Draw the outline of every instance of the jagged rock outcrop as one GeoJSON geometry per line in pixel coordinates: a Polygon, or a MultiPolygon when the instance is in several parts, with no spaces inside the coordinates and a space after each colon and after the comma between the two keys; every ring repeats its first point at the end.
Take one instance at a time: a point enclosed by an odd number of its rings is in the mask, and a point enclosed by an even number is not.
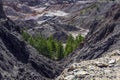
{"type": "Polygon", "coordinates": [[[23,40],[20,34],[20,28],[13,23],[10,19],[5,16],[2,5],[2,0],[0,0],[0,80],[6,80],[4,79],[15,80],[22,80],[20,79],[29,80],[46,80],[44,79],[48,80],[55,77],[56,76],[62,71],[60,66],[58,66],[56,62],[52,61],[41,55],[32,47],[25,42],[23,40]]]}

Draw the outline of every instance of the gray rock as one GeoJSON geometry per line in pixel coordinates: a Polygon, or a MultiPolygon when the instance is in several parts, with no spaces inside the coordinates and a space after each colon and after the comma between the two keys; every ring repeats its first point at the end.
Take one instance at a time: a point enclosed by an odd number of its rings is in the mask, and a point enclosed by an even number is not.
{"type": "Polygon", "coordinates": [[[114,59],[112,59],[107,63],[112,64],[116,63],[116,60],[114,59]]]}
{"type": "Polygon", "coordinates": [[[74,75],[71,75],[67,76],[63,79],[68,80],[74,80],[75,78],[75,76],[74,75]]]}
{"type": "Polygon", "coordinates": [[[29,7],[30,6],[25,5],[21,5],[20,7],[19,5],[20,12],[28,14],[29,12],[29,14],[33,12],[29,7]]]}
{"type": "Polygon", "coordinates": [[[80,71],[82,70],[75,72],[74,75],[78,77],[82,76],[89,75],[89,73],[85,71],[80,71]]]}
{"type": "Polygon", "coordinates": [[[19,15],[13,8],[6,6],[4,9],[4,10],[6,14],[6,15],[13,16],[18,16],[19,15]]]}
{"type": "Polygon", "coordinates": [[[101,68],[106,67],[108,67],[108,64],[103,62],[96,62],[95,65],[101,68]]]}

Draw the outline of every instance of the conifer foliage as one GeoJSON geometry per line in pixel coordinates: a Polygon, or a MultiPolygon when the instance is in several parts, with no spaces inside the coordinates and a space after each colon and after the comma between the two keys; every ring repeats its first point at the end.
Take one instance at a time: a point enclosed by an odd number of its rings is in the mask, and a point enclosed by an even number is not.
{"type": "Polygon", "coordinates": [[[22,35],[24,40],[26,41],[35,48],[43,55],[51,59],[56,60],[60,60],[65,57],[74,50],[78,47],[78,45],[82,42],[84,38],[80,35],[79,35],[75,38],[71,35],[69,36],[67,42],[66,41],[66,46],[64,47],[62,42],[61,42],[54,40],[52,36],[47,39],[39,35],[38,35],[34,37],[29,35],[27,32],[23,32],[22,35]]]}

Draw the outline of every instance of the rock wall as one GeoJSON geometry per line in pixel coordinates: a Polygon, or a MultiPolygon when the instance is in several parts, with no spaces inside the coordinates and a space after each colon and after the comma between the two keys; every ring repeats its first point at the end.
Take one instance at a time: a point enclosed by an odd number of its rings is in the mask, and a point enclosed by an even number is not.
{"type": "Polygon", "coordinates": [[[15,23],[5,16],[5,15],[3,11],[2,2],[2,0],[0,0],[1,3],[0,8],[0,80],[6,80],[4,79],[14,80],[18,80],[22,79],[27,80],[46,80],[44,79],[48,80],[55,77],[55,76],[59,75],[62,70],[62,68],[54,61],[50,60],[45,57],[41,55],[32,47],[23,40],[21,35],[20,34],[20,30],[18,26],[17,27],[15,23]]]}

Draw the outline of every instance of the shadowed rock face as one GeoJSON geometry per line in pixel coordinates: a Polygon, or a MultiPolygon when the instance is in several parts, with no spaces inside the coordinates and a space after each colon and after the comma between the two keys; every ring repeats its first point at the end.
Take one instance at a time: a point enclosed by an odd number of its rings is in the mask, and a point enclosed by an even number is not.
{"type": "Polygon", "coordinates": [[[2,2],[2,0],[0,0],[0,33],[0,73],[0,80],[7,79],[13,80],[17,79],[18,80],[23,79],[28,80],[26,79],[33,80],[50,80],[47,78],[53,78],[57,75],[59,75],[62,70],[62,68],[61,67],[57,65],[57,63],[53,61],[48,59],[45,57],[41,55],[32,47],[22,40],[22,38],[20,34],[19,35],[20,31],[19,27],[14,24],[11,20],[6,17],[3,11],[2,2]]]}
{"type": "Polygon", "coordinates": [[[6,17],[3,10],[3,5],[2,0],[0,0],[0,18],[6,18],[6,17]]]}

